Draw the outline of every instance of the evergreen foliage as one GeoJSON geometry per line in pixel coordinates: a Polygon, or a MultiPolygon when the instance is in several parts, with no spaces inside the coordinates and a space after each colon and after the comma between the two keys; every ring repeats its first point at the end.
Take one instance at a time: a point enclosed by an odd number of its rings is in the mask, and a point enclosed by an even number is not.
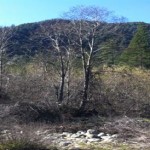
{"type": "Polygon", "coordinates": [[[131,41],[128,47],[122,54],[120,58],[120,63],[130,65],[130,66],[141,67],[150,68],[150,38],[148,30],[148,26],[146,24],[142,23],[141,22],[138,26],[137,32],[136,32],[131,41]]]}
{"type": "Polygon", "coordinates": [[[99,57],[98,57],[102,64],[106,64],[108,66],[114,65],[116,64],[116,60],[119,54],[119,47],[117,45],[115,40],[114,39],[110,39],[112,40],[109,40],[102,45],[99,55],[99,57]]]}

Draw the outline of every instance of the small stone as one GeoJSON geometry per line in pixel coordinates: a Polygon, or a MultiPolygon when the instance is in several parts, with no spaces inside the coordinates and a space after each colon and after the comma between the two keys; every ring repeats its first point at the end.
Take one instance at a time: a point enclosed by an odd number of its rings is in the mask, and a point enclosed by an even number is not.
{"type": "Polygon", "coordinates": [[[23,134],[23,131],[20,131],[20,134],[23,134]]]}
{"type": "Polygon", "coordinates": [[[72,135],[72,133],[69,133],[65,136],[68,138],[70,138],[72,135]]]}
{"type": "Polygon", "coordinates": [[[84,135],[86,133],[83,131],[79,131],[75,134],[79,134],[82,135],[80,134],[84,135]]]}
{"type": "Polygon", "coordinates": [[[96,135],[98,134],[91,134],[87,133],[86,136],[86,138],[102,138],[96,135]]]}
{"type": "Polygon", "coordinates": [[[119,135],[115,134],[110,137],[114,138],[118,138],[116,137],[119,135]]]}
{"type": "Polygon", "coordinates": [[[92,134],[97,134],[99,133],[95,130],[93,129],[89,129],[88,128],[87,133],[92,134]]]}
{"type": "Polygon", "coordinates": [[[80,138],[85,138],[87,136],[85,135],[80,135],[80,138]]]}
{"type": "Polygon", "coordinates": [[[79,138],[81,136],[77,134],[73,134],[72,133],[71,138],[79,138]]]}
{"type": "Polygon", "coordinates": [[[89,141],[87,142],[100,142],[101,140],[97,138],[92,138],[87,140],[89,141]]]}
{"type": "Polygon", "coordinates": [[[69,134],[69,132],[64,132],[61,134],[65,135],[69,134]]]}
{"type": "Polygon", "coordinates": [[[102,132],[97,135],[99,137],[106,135],[102,132]]]}
{"type": "Polygon", "coordinates": [[[94,138],[94,136],[96,135],[92,134],[87,133],[86,136],[86,138],[94,138]]]}
{"type": "Polygon", "coordinates": [[[104,142],[111,142],[112,140],[111,136],[103,136],[101,137],[104,142]]]}

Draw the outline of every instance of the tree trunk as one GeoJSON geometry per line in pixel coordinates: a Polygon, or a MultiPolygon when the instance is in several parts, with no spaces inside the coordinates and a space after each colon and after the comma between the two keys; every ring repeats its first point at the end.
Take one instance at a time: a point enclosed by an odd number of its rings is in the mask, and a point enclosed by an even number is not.
{"type": "MultiPolygon", "coordinates": [[[[70,62],[68,62],[68,67],[67,72],[68,70],[67,75],[67,104],[69,104],[70,96],[70,71],[71,73],[70,66],[70,62]]],[[[67,60],[70,61],[70,58],[67,60]]]]}
{"type": "Polygon", "coordinates": [[[59,49],[60,56],[61,70],[61,79],[59,91],[58,95],[59,93],[58,98],[58,102],[62,103],[61,102],[63,101],[64,97],[64,92],[65,78],[66,74],[65,71],[63,57],[61,52],[59,49]]]}
{"type": "Polygon", "coordinates": [[[3,57],[3,53],[1,49],[0,54],[1,52],[0,57],[0,86],[1,90],[3,86],[3,80],[2,82],[3,78],[2,80],[3,72],[3,59],[2,61],[3,57]]]}
{"type": "Polygon", "coordinates": [[[62,102],[64,97],[64,90],[65,78],[65,74],[63,72],[61,76],[61,81],[59,91],[58,95],[59,93],[58,98],[58,102],[62,102]]]}
{"type": "Polygon", "coordinates": [[[86,104],[88,99],[88,92],[89,88],[90,74],[90,66],[87,66],[85,70],[84,81],[83,95],[83,96],[80,106],[80,111],[84,111],[85,109],[86,104]]]}

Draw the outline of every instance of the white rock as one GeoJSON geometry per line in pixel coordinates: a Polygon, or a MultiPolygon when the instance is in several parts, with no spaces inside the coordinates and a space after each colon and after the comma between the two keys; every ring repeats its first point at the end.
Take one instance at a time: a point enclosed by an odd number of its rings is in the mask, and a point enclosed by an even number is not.
{"type": "Polygon", "coordinates": [[[20,134],[23,134],[23,131],[20,131],[20,134]]]}
{"type": "Polygon", "coordinates": [[[96,130],[92,129],[88,129],[87,132],[87,133],[92,134],[97,134],[98,132],[96,130]]]}
{"type": "Polygon", "coordinates": [[[4,130],[0,132],[3,134],[5,134],[9,132],[9,130],[4,130]]]}
{"type": "Polygon", "coordinates": [[[99,137],[106,135],[102,132],[97,135],[99,137]]]}
{"type": "Polygon", "coordinates": [[[61,133],[64,135],[71,134],[69,132],[65,132],[61,133]]]}
{"type": "Polygon", "coordinates": [[[90,142],[100,142],[101,140],[97,138],[92,138],[87,140],[90,142]]]}
{"type": "Polygon", "coordinates": [[[85,132],[83,131],[79,131],[75,134],[79,134],[82,135],[80,134],[85,135],[85,132]]]}
{"type": "Polygon", "coordinates": [[[110,137],[114,138],[117,138],[118,136],[119,135],[115,134],[110,137]]]}
{"type": "Polygon", "coordinates": [[[87,133],[86,136],[86,138],[93,138],[95,136],[92,134],[87,133]]]}
{"type": "Polygon", "coordinates": [[[71,138],[79,138],[81,136],[78,134],[73,134],[72,133],[71,138]]]}
{"type": "Polygon", "coordinates": [[[112,140],[111,136],[101,136],[101,137],[104,143],[105,142],[111,142],[112,140]]]}
{"type": "Polygon", "coordinates": [[[96,135],[98,134],[91,134],[87,133],[86,136],[86,138],[101,138],[96,135]]]}

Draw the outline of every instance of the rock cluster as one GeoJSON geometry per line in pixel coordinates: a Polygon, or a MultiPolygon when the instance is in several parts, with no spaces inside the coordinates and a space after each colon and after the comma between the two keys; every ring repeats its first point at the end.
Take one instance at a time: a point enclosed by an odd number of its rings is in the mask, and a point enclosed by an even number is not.
{"type": "MultiPolygon", "coordinates": [[[[40,130],[34,132],[33,135],[34,136],[36,135],[41,142],[47,145],[51,145],[53,144],[54,146],[61,147],[61,149],[72,149],[76,148],[80,149],[81,143],[83,146],[83,144],[87,145],[88,144],[98,144],[104,142],[111,142],[115,140],[117,136],[118,135],[113,135],[102,133],[104,132],[99,132],[93,129],[89,129],[86,131],[79,131],[75,133],[66,132],[60,133],[51,133],[51,131],[49,130],[42,131],[40,130]]],[[[3,138],[7,139],[11,139],[12,134],[11,133],[9,130],[4,130],[0,132],[0,137],[3,138]]],[[[23,135],[24,134],[22,130],[16,132],[17,136],[19,134],[23,135]]]]}
{"type": "Polygon", "coordinates": [[[36,135],[41,136],[41,141],[48,144],[49,142],[54,144],[55,145],[59,147],[64,148],[80,147],[80,144],[90,144],[94,143],[96,144],[104,142],[111,142],[116,139],[117,135],[113,135],[102,133],[104,132],[99,132],[95,130],[91,129],[86,130],[88,131],[79,131],[75,133],[64,132],[62,133],[49,133],[49,130],[43,131],[44,132],[38,131],[36,131],[36,135]]]}

